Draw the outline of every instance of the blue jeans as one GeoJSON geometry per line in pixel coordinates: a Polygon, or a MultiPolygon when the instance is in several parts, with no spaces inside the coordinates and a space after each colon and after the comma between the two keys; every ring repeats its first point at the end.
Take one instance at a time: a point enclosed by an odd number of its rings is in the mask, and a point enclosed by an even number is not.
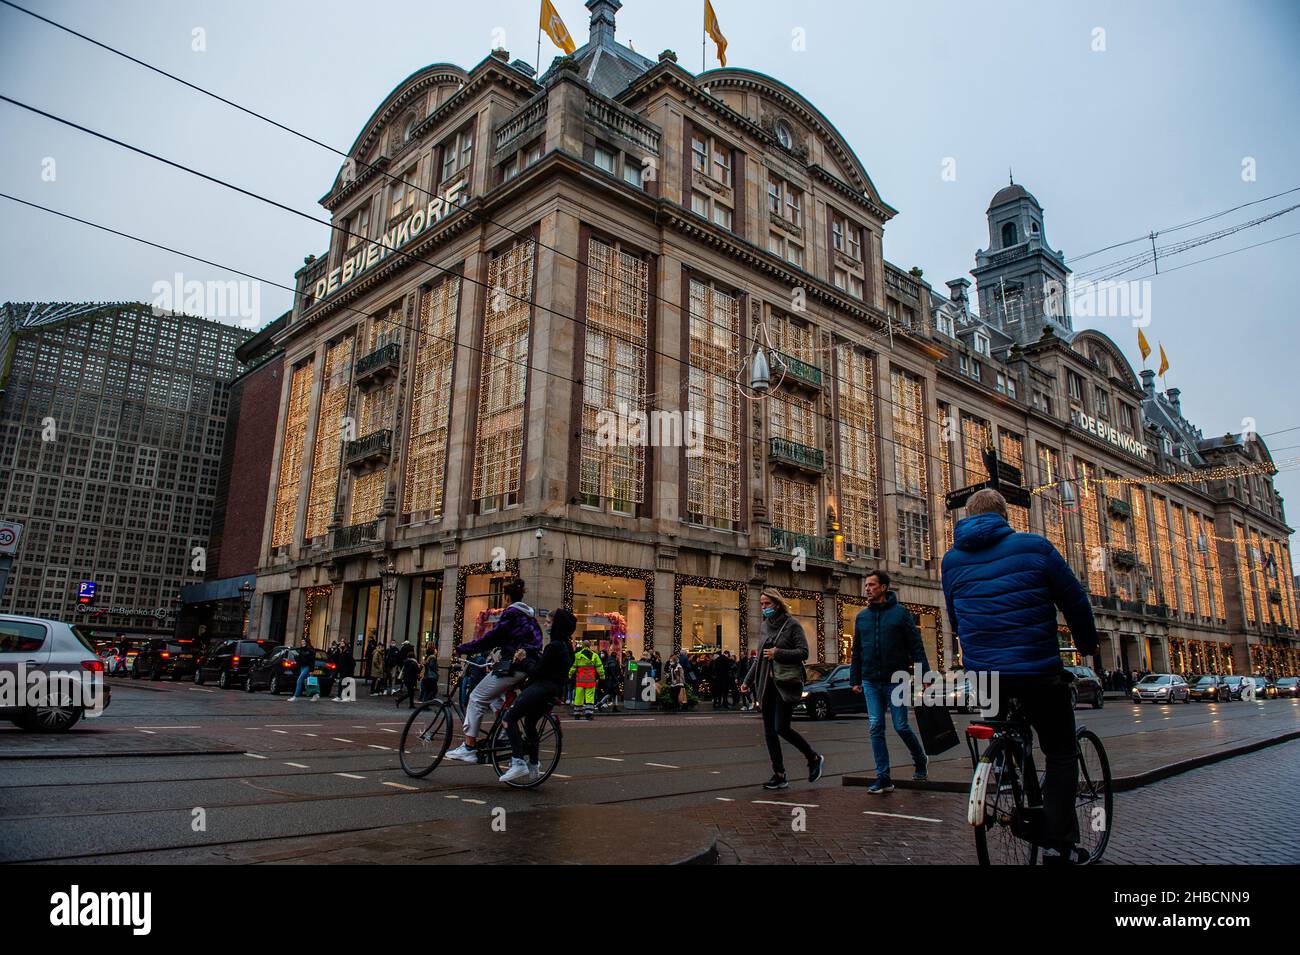
{"type": "Polygon", "coordinates": [[[310,675],[310,668],[301,666],[294,694],[295,699],[302,695],[305,684],[310,675]]]}
{"type": "Polygon", "coordinates": [[[890,698],[896,685],[891,682],[863,681],[863,686],[868,712],[870,735],[877,777],[886,777],[890,776],[890,762],[885,733],[885,709],[890,712],[894,729],[907,747],[918,770],[925,763],[924,749],[908,722],[906,705],[895,705],[890,698]]]}

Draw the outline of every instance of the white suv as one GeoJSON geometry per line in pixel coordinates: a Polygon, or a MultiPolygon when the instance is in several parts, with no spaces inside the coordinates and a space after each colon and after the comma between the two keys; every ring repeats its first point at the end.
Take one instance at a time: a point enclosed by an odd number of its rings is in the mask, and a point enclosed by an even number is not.
{"type": "Polygon", "coordinates": [[[40,732],[64,732],[87,714],[97,717],[108,704],[110,692],[104,677],[104,664],[93,648],[93,644],[74,627],[62,622],[37,618],[0,614],[0,719],[7,719],[25,730],[40,732]]]}

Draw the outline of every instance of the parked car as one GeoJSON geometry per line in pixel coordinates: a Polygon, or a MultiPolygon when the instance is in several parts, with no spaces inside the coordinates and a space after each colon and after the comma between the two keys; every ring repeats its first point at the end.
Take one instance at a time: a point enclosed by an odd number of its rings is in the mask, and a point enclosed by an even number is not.
{"type": "Polygon", "coordinates": [[[1265,675],[1259,674],[1254,674],[1249,677],[1256,687],[1255,696],[1257,700],[1273,699],[1277,698],[1276,684],[1265,675]]]}
{"type": "Polygon", "coordinates": [[[1071,686],[1071,697],[1072,707],[1082,703],[1089,703],[1095,710],[1104,707],[1104,687],[1100,678],[1091,668],[1084,666],[1066,666],[1065,669],[1072,673],[1075,679],[1071,686]]]}
{"type": "Polygon", "coordinates": [[[201,685],[212,678],[222,690],[237,685],[242,685],[255,662],[271,654],[277,646],[266,641],[240,640],[230,640],[220,644],[211,653],[200,656],[194,674],[194,683],[201,685]]]}
{"type": "Polygon", "coordinates": [[[1144,677],[1133,687],[1131,695],[1134,702],[1152,702],[1159,703],[1190,702],[1190,687],[1181,675],[1165,673],[1161,674],[1153,673],[1144,677]]]}
{"type": "Polygon", "coordinates": [[[1300,696],[1300,677],[1290,676],[1286,676],[1278,679],[1275,685],[1276,692],[1278,697],[1296,698],[1300,696]]]}
{"type": "Polygon", "coordinates": [[[1231,687],[1223,676],[1212,674],[1205,674],[1197,676],[1193,676],[1189,682],[1190,689],[1189,698],[1193,700],[1216,702],[1228,702],[1232,699],[1231,687]]]}
{"type": "MultiPolygon", "coordinates": [[[[77,628],[62,622],[45,619],[12,615],[0,615],[0,670],[13,674],[6,681],[17,690],[19,665],[29,672],[38,670],[50,675],[61,673],[75,674],[79,681],[83,672],[103,674],[104,664],[95,651],[93,642],[77,628]]],[[[22,729],[35,732],[65,732],[85,716],[85,708],[70,701],[73,705],[19,706],[21,700],[15,699],[6,707],[0,700],[0,719],[8,719],[22,729]]],[[[102,681],[99,690],[102,708],[110,702],[110,689],[106,681],[102,681]]]]}
{"type": "Polygon", "coordinates": [[[1234,700],[1241,700],[1246,686],[1246,678],[1239,675],[1226,675],[1223,679],[1229,690],[1229,699],[1234,700]]]}
{"type": "Polygon", "coordinates": [[[866,712],[865,695],[852,692],[849,681],[850,667],[847,663],[835,667],[819,679],[806,683],[800,702],[795,705],[795,713],[804,713],[814,720],[825,720],[841,714],[866,712]]]}
{"type": "MultiPolygon", "coordinates": [[[[249,693],[264,688],[275,694],[295,689],[300,670],[300,650],[296,647],[278,647],[270,655],[257,660],[252,664],[244,687],[249,693]]],[[[318,651],[310,675],[316,677],[322,697],[328,695],[333,685],[336,664],[324,660],[318,651]]]]}
{"type": "Polygon", "coordinates": [[[148,678],[155,681],[161,680],[163,676],[170,676],[173,681],[194,675],[196,669],[197,657],[192,641],[168,638],[156,638],[150,640],[140,650],[135,659],[133,678],[148,678]]]}

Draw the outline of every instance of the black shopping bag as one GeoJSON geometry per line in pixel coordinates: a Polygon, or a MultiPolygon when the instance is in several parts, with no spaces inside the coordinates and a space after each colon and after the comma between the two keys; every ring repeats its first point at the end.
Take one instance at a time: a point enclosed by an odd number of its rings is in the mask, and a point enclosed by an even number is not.
{"type": "Polygon", "coordinates": [[[959,739],[950,714],[944,706],[920,706],[913,709],[924,750],[928,756],[936,756],[958,745],[959,739]]]}

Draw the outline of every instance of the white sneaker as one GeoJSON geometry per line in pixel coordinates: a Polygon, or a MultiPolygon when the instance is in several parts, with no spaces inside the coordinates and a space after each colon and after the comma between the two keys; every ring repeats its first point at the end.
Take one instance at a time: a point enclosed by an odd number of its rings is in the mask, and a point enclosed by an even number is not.
{"type": "Polygon", "coordinates": [[[461,743],[461,745],[449,751],[445,754],[445,758],[465,762],[474,763],[478,763],[478,756],[476,748],[470,748],[461,743]]]}
{"type": "Polygon", "coordinates": [[[296,701],[297,697],[295,696],[290,696],[287,700],[287,702],[292,702],[296,701]]]}
{"type": "Polygon", "coordinates": [[[316,696],[312,696],[308,697],[309,700],[313,702],[318,701],[320,697],[318,695],[316,696]]]}
{"type": "Polygon", "coordinates": [[[530,778],[529,768],[526,760],[519,758],[512,758],[510,768],[500,776],[501,783],[509,783],[526,780],[530,778]]]}
{"type": "Polygon", "coordinates": [[[341,702],[341,697],[337,696],[336,696],[332,698],[332,701],[337,702],[341,702]]]}
{"type": "Polygon", "coordinates": [[[528,773],[530,781],[536,781],[541,776],[539,763],[528,763],[528,773]]]}

